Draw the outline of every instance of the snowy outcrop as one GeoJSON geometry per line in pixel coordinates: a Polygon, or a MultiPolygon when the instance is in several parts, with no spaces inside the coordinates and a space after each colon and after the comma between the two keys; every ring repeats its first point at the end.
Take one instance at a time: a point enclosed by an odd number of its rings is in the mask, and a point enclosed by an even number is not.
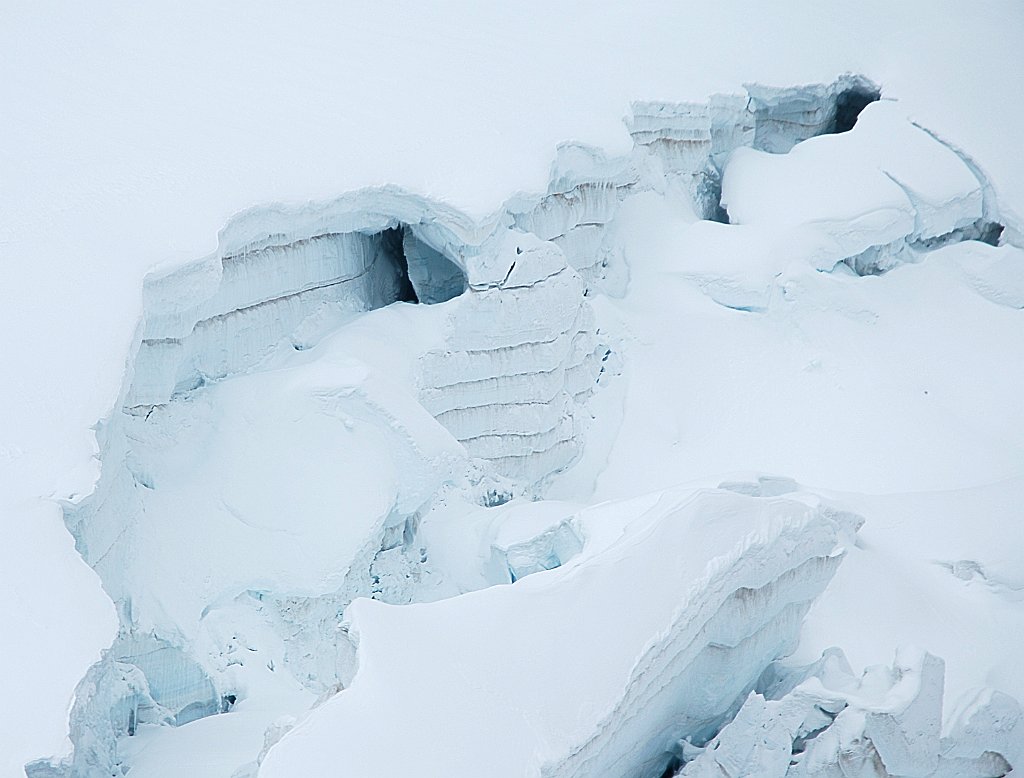
{"type": "Polygon", "coordinates": [[[770,661],[791,651],[804,613],[834,572],[859,520],[830,510],[811,497],[759,499],[722,491],[665,493],[651,502],[610,503],[583,511],[575,519],[585,540],[582,550],[555,569],[536,572],[513,583],[437,602],[401,608],[359,599],[345,612],[358,644],[359,668],[350,686],[308,716],[268,752],[259,774],[267,778],[309,774],[324,764],[338,764],[354,775],[399,774],[411,764],[426,775],[565,776],[660,775],[673,756],[668,744],[681,737],[710,738],[740,704],[770,661]]]}
{"type": "Polygon", "coordinates": [[[684,743],[681,750],[688,761],[678,775],[687,778],[720,778],[724,776],[760,776],[764,778],[804,778],[861,775],[878,777],[943,778],[958,776],[997,778],[1007,774],[1022,752],[1024,728],[1020,706],[1006,695],[988,688],[969,695],[942,735],[944,662],[927,652],[905,649],[898,652],[893,667],[870,667],[860,679],[855,677],[840,650],[832,649],[810,668],[782,670],[771,667],[732,720],[705,747],[684,743]]]}
{"type": "Polygon", "coordinates": [[[65,519],[85,560],[95,568],[120,611],[122,634],[107,653],[96,683],[80,687],[73,711],[74,769],[110,769],[120,763],[118,739],[130,736],[138,723],[178,725],[222,710],[225,695],[245,696],[235,683],[266,664],[269,647],[278,645],[280,669],[317,695],[351,677],[351,650],[336,625],[343,608],[357,595],[407,602],[426,573],[416,536],[418,512],[465,464],[464,452],[414,398],[352,356],[344,342],[333,357],[313,361],[290,349],[296,363],[270,371],[237,376],[139,414],[119,413],[106,429],[105,474],[94,496],[65,508],[65,519]],[[221,626],[223,613],[258,624],[255,638],[239,663],[221,626]]]}
{"type": "MultiPolygon", "coordinates": [[[[558,519],[552,524],[549,516],[521,509],[513,512],[511,518],[505,517],[501,522],[491,545],[492,569],[495,582],[512,583],[531,574],[560,567],[582,551],[585,543],[582,529],[573,514],[558,519]]],[[[533,503],[539,508],[544,507],[546,503],[533,503]]]]}

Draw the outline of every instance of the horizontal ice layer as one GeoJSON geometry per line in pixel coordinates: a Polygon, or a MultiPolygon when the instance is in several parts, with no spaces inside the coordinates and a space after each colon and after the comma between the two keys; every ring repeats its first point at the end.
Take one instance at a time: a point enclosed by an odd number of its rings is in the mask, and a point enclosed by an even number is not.
{"type": "Polygon", "coordinates": [[[810,139],[783,156],[739,148],[729,160],[723,179],[723,202],[733,223],[768,227],[811,259],[817,269],[829,270],[844,261],[860,273],[882,271],[905,259],[913,260],[913,249],[925,249],[964,237],[985,238],[984,183],[954,151],[905,119],[902,110],[893,102],[880,102],[868,105],[850,132],[810,139]]]}
{"type": "Polygon", "coordinates": [[[654,507],[612,503],[582,512],[577,518],[584,540],[583,550],[556,569],[535,573],[516,582],[434,603],[396,608],[365,600],[355,601],[347,613],[358,642],[359,669],[350,687],[312,713],[267,754],[260,776],[315,774],[332,764],[354,775],[399,774],[410,765],[426,775],[477,776],[659,775],[671,756],[667,749],[673,737],[710,735],[772,659],[793,647],[803,613],[840,563],[842,539],[857,521],[831,513],[811,499],[755,499],[728,492],[664,493],[654,507]]]}
{"type": "Polygon", "coordinates": [[[608,350],[597,343],[593,314],[584,297],[584,282],[565,260],[559,247],[526,234],[508,232],[501,248],[492,259],[491,283],[472,285],[466,294],[446,306],[448,317],[444,347],[424,354],[419,363],[420,401],[463,444],[470,456],[489,460],[501,474],[531,485],[567,467],[578,455],[583,444],[581,411],[603,372],[602,359],[608,350]]]}
{"type": "MultiPolygon", "coordinates": [[[[388,187],[349,194],[327,203],[299,208],[263,207],[239,214],[222,230],[218,251],[211,256],[147,278],[144,289],[144,311],[138,351],[133,360],[131,384],[124,402],[127,407],[148,406],[162,403],[205,383],[250,370],[315,314],[333,326],[347,317],[405,299],[436,303],[461,293],[475,270],[472,258],[466,259],[467,246],[475,246],[476,226],[462,215],[425,199],[388,187]]],[[[306,332],[302,347],[326,333],[306,332]]]]}
{"type": "Polygon", "coordinates": [[[666,176],[682,178],[694,203],[695,211],[703,218],[725,221],[727,217],[720,207],[721,171],[731,152],[743,146],[774,153],[784,153],[803,140],[819,135],[847,131],[852,127],[864,106],[878,99],[881,90],[862,76],[844,75],[831,84],[814,84],[783,88],[752,84],[746,85],[747,94],[714,94],[705,103],[689,102],[640,101],[632,103],[627,126],[637,148],[645,149],[662,163],[666,176]]]}
{"type": "Polygon", "coordinates": [[[980,242],[967,242],[943,248],[936,252],[936,256],[951,257],[962,271],[968,283],[983,297],[993,302],[1011,309],[1024,309],[1024,250],[1010,245],[993,247],[980,242]]]}
{"type": "Polygon", "coordinates": [[[869,104],[879,99],[881,89],[863,76],[844,74],[831,84],[816,84],[788,87],[776,87],[747,83],[746,88],[750,99],[748,109],[754,116],[755,136],[752,143],[754,148],[774,153],[786,153],[797,144],[815,136],[848,131],[858,119],[860,112],[869,104]]]}
{"type": "Polygon", "coordinates": [[[788,87],[777,87],[753,83],[745,85],[746,94],[714,94],[705,103],[691,102],[638,101],[631,104],[632,114],[627,120],[627,126],[636,144],[647,148],[663,161],[668,171],[694,173],[703,169],[709,161],[719,162],[721,157],[740,147],[750,147],[772,153],[786,153],[797,144],[815,136],[849,131],[866,105],[879,99],[881,88],[862,76],[845,74],[830,84],[811,84],[788,87]]]}

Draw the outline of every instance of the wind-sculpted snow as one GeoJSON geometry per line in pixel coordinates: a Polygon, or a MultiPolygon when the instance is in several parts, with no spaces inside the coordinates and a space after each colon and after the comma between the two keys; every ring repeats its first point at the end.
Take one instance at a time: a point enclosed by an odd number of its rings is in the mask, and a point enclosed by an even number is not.
{"type": "Polygon", "coordinates": [[[729,160],[723,181],[723,201],[733,223],[763,227],[778,242],[798,246],[819,270],[830,270],[843,262],[860,275],[884,272],[899,263],[917,261],[925,252],[949,243],[974,239],[995,244],[1002,229],[987,192],[989,184],[954,151],[905,119],[895,103],[879,102],[868,106],[851,132],[817,138],[797,146],[787,155],[774,155],[749,149],[738,150],[729,160]]]}
{"type": "Polygon", "coordinates": [[[413,764],[423,775],[568,776],[659,775],[673,756],[668,747],[674,737],[710,737],[755,684],[766,664],[794,647],[802,615],[829,580],[860,521],[832,511],[812,498],[758,499],[720,491],[666,493],[649,503],[609,504],[584,511],[575,519],[585,540],[581,551],[556,569],[534,573],[508,586],[499,586],[439,602],[398,608],[366,600],[355,601],[346,614],[358,643],[359,669],[350,687],[311,714],[268,752],[259,774],[268,777],[313,774],[321,764],[333,764],[353,775],[397,775],[413,764]]]}

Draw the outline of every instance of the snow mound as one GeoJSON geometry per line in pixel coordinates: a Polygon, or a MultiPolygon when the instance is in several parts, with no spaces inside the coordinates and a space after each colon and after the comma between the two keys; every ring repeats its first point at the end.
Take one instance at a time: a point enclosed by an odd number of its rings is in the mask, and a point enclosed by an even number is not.
{"type": "Polygon", "coordinates": [[[729,158],[723,181],[723,202],[733,223],[763,227],[779,241],[806,254],[817,269],[828,271],[843,262],[860,275],[883,272],[899,263],[916,261],[922,253],[958,240],[973,239],[996,243],[1002,229],[985,197],[990,184],[955,151],[906,119],[898,104],[884,100],[867,106],[850,132],[813,138],[782,156],[742,147],[729,158]]]}

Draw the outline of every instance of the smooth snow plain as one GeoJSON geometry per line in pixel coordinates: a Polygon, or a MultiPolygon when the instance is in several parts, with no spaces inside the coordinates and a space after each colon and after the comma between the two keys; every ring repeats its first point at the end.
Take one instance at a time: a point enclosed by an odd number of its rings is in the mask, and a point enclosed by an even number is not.
{"type": "MultiPolygon", "coordinates": [[[[231,711],[174,727],[143,724],[118,750],[133,775],[396,774],[429,751],[439,775],[476,774],[501,752],[508,774],[615,774],[631,751],[602,722],[647,645],[680,601],[666,583],[673,546],[644,558],[631,538],[672,490],[695,496],[724,482],[749,493],[761,473],[775,476],[800,516],[809,502],[865,517],[863,528],[817,553],[844,558],[794,633],[742,657],[748,670],[786,652],[806,664],[839,645],[855,671],[892,663],[896,649],[915,645],[945,660],[946,730],[954,703],[987,686],[1024,700],[1024,544],[1015,530],[1024,496],[1024,415],[1017,397],[1024,372],[1024,261],[1016,225],[1022,175],[1013,140],[1019,114],[1021,10],[1015,5],[854,4],[841,10],[647,4],[627,8],[521,7],[315,6],[291,17],[263,7],[157,11],[14,6],[4,30],[3,101],[13,109],[0,143],[6,416],[0,429],[0,510],[4,515],[3,696],[0,769],[19,776],[28,760],[68,753],[68,714],[75,686],[114,638],[126,621],[218,660],[215,690],[239,700],[231,711]],[[170,422],[93,435],[92,424],[115,411],[142,304],[142,274],[156,262],[194,260],[236,211],[270,202],[326,201],[363,186],[391,183],[453,209],[468,245],[514,191],[543,192],[554,145],[572,138],[628,155],[631,139],[619,119],[634,99],[699,100],[750,81],[782,85],[825,82],[851,70],[881,82],[885,99],[866,108],[853,132],[807,139],[784,155],[738,148],[723,167],[723,197],[732,225],[698,220],[678,180],[639,169],[640,190],[617,202],[601,236],[555,231],[558,253],[523,238],[466,259],[468,296],[430,307],[399,302],[355,317],[320,307],[289,333],[289,349],[255,356],[257,365],[154,412],[170,422]],[[56,498],[86,505],[101,468],[112,474],[119,455],[149,494],[124,509],[131,540],[91,572],[63,526],[56,498]],[[999,247],[971,240],[921,246],[991,215],[1008,223],[999,247]],[[613,691],[583,707],[568,668],[597,674],[613,691]],[[583,283],[560,252],[603,255],[611,270],[583,283]],[[591,586],[557,586],[588,569],[638,622],[604,606],[591,586]],[[306,598],[304,611],[283,627],[260,596],[306,598]],[[880,275],[857,276],[841,261],[882,245],[880,275]],[[908,119],[964,149],[986,172],[989,192],[960,158],[908,119]],[[382,536],[398,551],[362,576],[353,560],[382,549],[382,536]],[[589,741],[596,761],[563,767],[562,750],[589,741]],[[584,563],[619,556],[633,586],[584,563]],[[583,649],[557,637],[557,628],[595,629],[583,649]],[[103,436],[133,441],[112,459],[103,436]],[[539,708],[531,684],[557,699],[539,708]],[[371,593],[398,606],[348,598],[371,593]],[[480,754],[458,749],[462,733],[480,754]]],[[[705,530],[705,546],[676,539],[690,575],[745,534],[705,530]]],[[[580,169],[612,188],[633,177],[589,160],[580,169]]],[[[760,487],[763,497],[709,497],[730,502],[783,500],[760,487]]],[[[641,716],[636,743],[656,735],[641,716]]]]}

